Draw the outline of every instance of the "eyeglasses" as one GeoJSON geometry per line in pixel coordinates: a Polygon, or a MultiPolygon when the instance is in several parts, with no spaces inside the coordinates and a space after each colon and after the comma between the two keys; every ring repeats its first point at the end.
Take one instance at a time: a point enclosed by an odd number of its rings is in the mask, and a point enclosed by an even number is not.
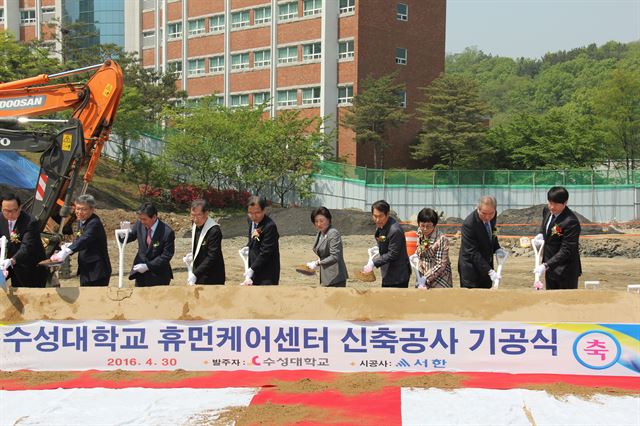
{"type": "Polygon", "coordinates": [[[3,214],[4,213],[8,213],[9,214],[18,212],[19,208],[14,208],[16,209],[2,209],[3,214]]]}
{"type": "Polygon", "coordinates": [[[433,228],[436,226],[431,222],[422,222],[424,223],[419,223],[419,228],[424,229],[428,229],[433,228]]]}

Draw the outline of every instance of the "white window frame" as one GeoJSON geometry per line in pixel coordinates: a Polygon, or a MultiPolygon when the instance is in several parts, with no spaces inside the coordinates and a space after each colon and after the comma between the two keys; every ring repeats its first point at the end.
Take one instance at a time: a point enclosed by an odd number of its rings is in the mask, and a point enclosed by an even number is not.
{"type": "Polygon", "coordinates": [[[249,55],[248,51],[243,53],[231,54],[231,70],[244,70],[249,68],[249,55]],[[234,58],[238,58],[239,57],[241,61],[241,62],[237,64],[234,64],[234,58]]]}
{"type": "Polygon", "coordinates": [[[4,18],[4,8],[0,8],[0,23],[3,24],[4,24],[5,19],[4,18]]]}
{"type": "Polygon", "coordinates": [[[307,62],[321,59],[322,55],[321,42],[313,42],[315,43],[303,44],[303,54],[302,61],[307,62]],[[311,53],[305,53],[309,48],[311,49],[311,53]]]}
{"type": "Polygon", "coordinates": [[[168,40],[172,40],[181,38],[182,36],[182,22],[175,22],[173,23],[168,23],[167,26],[167,34],[168,40]]]}
{"type": "Polygon", "coordinates": [[[225,15],[221,14],[220,15],[216,15],[208,17],[209,25],[209,32],[220,32],[224,31],[224,16],[225,15]],[[216,20],[215,26],[214,24],[213,20],[216,20]]]}
{"type": "Polygon", "coordinates": [[[299,3],[296,1],[285,3],[278,5],[278,21],[285,21],[295,19],[297,19],[299,15],[298,10],[298,4],[299,3]],[[286,13],[283,14],[282,11],[285,6],[287,8],[286,13]],[[293,7],[295,7],[295,11],[290,10],[293,7]]]}
{"type": "Polygon", "coordinates": [[[355,12],[355,0],[340,0],[340,6],[339,11],[340,15],[351,13],[355,12]],[[342,5],[343,1],[345,4],[345,6],[342,5]]]}
{"type": "Polygon", "coordinates": [[[205,32],[205,19],[203,18],[199,18],[197,19],[189,20],[188,23],[188,34],[190,37],[202,34],[206,33],[205,32]],[[192,24],[198,24],[202,22],[202,26],[198,25],[198,28],[192,29],[192,24]]]}
{"type": "Polygon", "coordinates": [[[317,87],[304,88],[302,91],[302,105],[319,105],[321,101],[321,89],[318,85],[317,87]]]}
{"type": "Polygon", "coordinates": [[[261,7],[254,9],[254,25],[260,25],[270,23],[272,19],[271,8],[271,6],[264,6],[266,7],[261,7]],[[259,12],[261,12],[261,16],[259,18],[259,12]],[[268,14],[266,13],[268,10],[268,14]]]}
{"type": "Polygon", "coordinates": [[[404,91],[400,92],[400,97],[399,104],[401,107],[406,109],[407,107],[407,93],[405,89],[404,91]]]}
{"type": "Polygon", "coordinates": [[[408,4],[402,3],[398,3],[396,6],[396,16],[397,20],[402,21],[408,21],[408,4]],[[404,12],[401,12],[400,9],[401,6],[404,6],[405,10],[404,12]]]}
{"type": "Polygon", "coordinates": [[[55,20],[55,7],[51,6],[47,7],[42,7],[42,21],[45,22],[50,22],[54,20],[55,20]]]}
{"type": "Polygon", "coordinates": [[[21,10],[20,13],[20,25],[26,25],[35,24],[36,20],[36,12],[33,8],[29,10],[21,10]],[[27,16],[26,18],[24,17],[27,16]]]}
{"type": "Polygon", "coordinates": [[[272,101],[270,92],[257,92],[253,94],[253,106],[255,107],[259,105],[261,105],[266,102],[266,106],[271,106],[271,101],[272,101]],[[264,99],[258,99],[258,96],[262,97],[264,99]]]}
{"type": "Polygon", "coordinates": [[[250,14],[248,10],[242,10],[244,11],[233,12],[231,15],[231,29],[238,29],[248,27],[250,26],[250,14]],[[233,20],[240,15],[241,20],[236,22],[233,20]]]}
{"type": "Polygon", "coordinates": [[[408,52],[406,48],[396,48],[396,56],[395,63],[401,65],[406,65],[408,60],[408,52]]]}
{"type": "Polygon", "coordinates": [[[353,39],[349,40],[339,41],[338,52],[338,58],[341,59],[353,59],[355,55],[355,43],[353,39]],[[345,51],[341,52],[342,45],[343,46],[345,46],[345,51]],[[351,44],[351,50],[347,50],[349,49],[349,44],[351,44]]]}
{"type": "Polygon", "coordinates": [[[188,77],[194,77],[201,76],[205,74],[205,59],[203,58],[197,58],[195,59],[190,59],[188,62],[188,77]],[[201,67],[196,68],[192,70],[191,63],[195,63],[199,66],[201,61],[201,67]]]}
{"type": "Polygon", "coordinates": [[[146,31],[142,33],[143,38],[142,39],[142,47],[151,47],[155,45],[155,31],[151,30],[153,31],[146,31]]]}
{"type": "Polygon", "coordinates": [[[224,106],[224,96],[222,95],[216,95],[215,97],[215,101],[216,105],[224,106]]]}
{"type": "Polygon", "coordinates": [[[249,105],[249,95],[247,94],[238,94],[234,95],[230,95],[230,107],[233,108],[244,107],[248,107],[249,105]]]}
{"type": "Polygon", "coordinates": [[[170,71],[174,73],[178,79],[182,77],[183,72],[182,67],[182,61],[180,60],[178,61],[172,61],[168,62],[168,66],[169,70],[170,71]],[[181,69],[176,69],[179,68],[181,69]]]}
{"type": "Polygon", "coordinates": [[[254,51],[254,68],[263,68],[271,66],[271,50],[269,49],[260,50],[254,51]]]}
{"type": "Polygon", "coordinates": [[[287,46],[285,47],[278,48],[278,64],[298,63],[298,46],[287,46]],[[295,50],[295,56],[288,56],[283,58],[280,54],[282,50],[287,49],[287,53],[291,52],[290,48],[295,50]]]}
{"type": "Polygon", "coordinates": [[[297,89],[291,89],[287,90],[278,90],[277,95],[277,107],[286,107],[297,106],[297,89]],[[286,93],[286,100],[282,101],[280,95],[286,93]]]}
{"type": "Polygon", "coordinates": [[[351,104],[353,100],[353,85],[347,85],[343,86],[339,86],[338,89],[338,105],[342,105],[351,104]],[[344,89],[344,96],[341,97],[340,91],[344,89]],[[348,93],[351,92],[350,94],[348,93]]]}
{"type": "Polygon", "coordinates": [[[220,73],[224,72],[224,56],[222,55],[218,55],[216,56],[210,57],[208,58],[209,68],[209,73],[220,73]],[[214,60],[218,61],[217,62],[214,67],[214,65],[212,62],[214,60]]]}
{"type": "Polygon", "coordinates": [[[303,16],[312,16],[314,15],[321,14],[322,10],[322,0],[303,0],[303,16]],[[307,4],[312,2],[314,6],[310,9],[306,8],[307,4]]]}

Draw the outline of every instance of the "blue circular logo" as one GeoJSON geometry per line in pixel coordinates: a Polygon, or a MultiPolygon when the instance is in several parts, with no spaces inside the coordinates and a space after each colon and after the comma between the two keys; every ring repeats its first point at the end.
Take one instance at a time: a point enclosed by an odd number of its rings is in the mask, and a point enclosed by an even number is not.
{"type": "Polygon", "coordinates": [[[608,332],[596,330],[584,332],[575,339],[573,346],[573,352],[574,356],[578,362],[589,369],[600,370],[606,369],[617,363],[621,355],[621,346],[615,336],[608,332]]]}

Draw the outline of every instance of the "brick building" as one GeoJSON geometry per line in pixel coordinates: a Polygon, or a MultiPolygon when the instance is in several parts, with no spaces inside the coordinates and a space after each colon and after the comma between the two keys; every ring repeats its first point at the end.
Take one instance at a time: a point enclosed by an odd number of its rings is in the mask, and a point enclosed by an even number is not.
{"type": "MultiPolygon", "coordinates": [[[[124,23],[122,45],[128,51],[138,52],[143,66],[163,71],[178,71],[178,87],[186,91],[191,101],[214,93],[225,106],[256,105],[271,99],[270,114],[275,116],[281,109],[299,108],[304,115],[329,117],[325,131],[336,130],[335,154],[352,164],[374,167],[371,147],[355,143],[353,132],[338,125],[360,84],[368,76],[378,77],[396,71],[407,89],[403,100],[408,113],[413,113],[422,96],[418,88],[426,86],[444,70],[446,0],[0,0],[1,9],[0,22],[25,41],[38,36],[36,31],[47,19],[59,19],[73,14],[77,7],[104,32],[115,30],[115,21],[124,23]],[[100,11],[107,2],[112,9],[102,15],[88,15],[88,10],[100,11]]],[[[409,157],[409,146],[415,140],[419,127],[417,120],[413,119],[400,128],[391,130],[391,146],[385,153],[385,167],[410,167],[416,164],[409,157]]]]}

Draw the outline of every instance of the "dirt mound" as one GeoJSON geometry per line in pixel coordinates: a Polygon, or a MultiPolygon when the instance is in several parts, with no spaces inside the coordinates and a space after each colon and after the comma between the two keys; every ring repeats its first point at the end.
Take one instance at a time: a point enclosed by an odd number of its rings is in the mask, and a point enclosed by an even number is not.
{"type": "MultiPolygon", "coordinates": [[[[278,227],[279,234],[282,236],[303,235],[316,235],[316,230],[311,222],[310,216],[313,209],[301,207],[288,209],[278,208],[271,208],[269,215],[274,220],[278,227]]],[[[335,228],[339,230],[342,235],[362,235],[373,234],[374,228],[370,213],[357,210],[337,210],[331,210],[332,218],[332,223],[335,228]]],[[[225,238],[229,238],[247,235],[248,228],[246,215],[242,214],[223,218],[219,220],[225,238]]]]}

